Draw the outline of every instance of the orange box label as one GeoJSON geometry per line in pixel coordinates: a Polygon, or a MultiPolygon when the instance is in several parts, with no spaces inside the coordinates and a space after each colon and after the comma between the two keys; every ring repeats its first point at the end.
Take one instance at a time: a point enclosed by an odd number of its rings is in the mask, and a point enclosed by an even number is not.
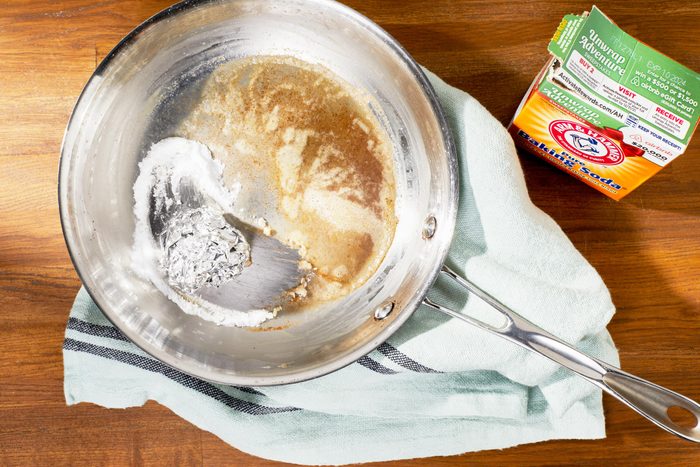
{"type": "Polygon", "coordinates": [[[534,91],[528,98],[511,125],[509,129],[517,145],[526,150],[539,156],[616,200],[621,199],[663,168],[641,156],[639,149],[624,142],[616,130],[597,127],[560,107],[538,91],[534,91]]]}

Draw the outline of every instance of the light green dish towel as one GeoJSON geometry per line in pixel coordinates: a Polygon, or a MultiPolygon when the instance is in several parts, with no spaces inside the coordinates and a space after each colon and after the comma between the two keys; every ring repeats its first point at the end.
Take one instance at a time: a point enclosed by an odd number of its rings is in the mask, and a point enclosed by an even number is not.
{"type": "MultiPolygon", "coordinates": [[[[121,335],[101,313],[85,291],[81,290],[71,312],[64,345],[65,394],[68,404],[89,402],[112,408],[139,406],[150,400],[158,401],[180,416],[239,449],[260,457],[301,464],[340,464],[456,454],[471,451],[502,448],[551,439],[593,439],[605,437],[601,390],[552,363],[490,334],[421,307],[389,341],[358,362],[323,378],[292,385],[254,389],[216,385],[185,375],[149,357],[121,335]]],[[[461,177],[459,219],[448,263],[530,320],[581,349],[612,364],[618,364],[617,352],[605,327],[615,311],[608,292],[599,275],[577,251],[554,221],[530,202],[512,140],[506,131],[475,99],[430,75],[453,131],[459,153],[461,177]]],[[[476,316],[487,311],[477,299],[466,299],[448,283],[438,282],[431,291],[431,297],[476,316]]]]}

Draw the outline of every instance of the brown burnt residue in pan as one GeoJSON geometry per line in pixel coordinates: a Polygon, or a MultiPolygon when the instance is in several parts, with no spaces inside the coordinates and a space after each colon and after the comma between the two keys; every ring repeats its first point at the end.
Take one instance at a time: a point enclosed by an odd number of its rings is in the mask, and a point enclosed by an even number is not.
{"type": "Polygon", "coordinates": [[[314,276],[306,290],[284,309],[298,308],[344,296],[362,285],[377,269],[392,242],[397,220],[394,213],[395,185],[391,142],[369,106],[370,99],[325,69],[285,56],[268,56],[235,61],[222,65],[213,72],[204,86],[199,104],[180,127],[185,136],[205,143],[226,166],[225,181],[232,187],[240,186],[239,205],[246,209],[240,216],[263,216],[268,223],[273,236],[299,249],[304,257],[314,268],[314,276]]]}

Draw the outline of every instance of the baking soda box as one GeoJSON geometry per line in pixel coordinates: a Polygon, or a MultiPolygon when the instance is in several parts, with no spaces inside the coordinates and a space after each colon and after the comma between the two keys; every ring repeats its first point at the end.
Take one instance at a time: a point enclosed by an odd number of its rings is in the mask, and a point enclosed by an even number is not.
{"type": "Polygon", "coordinates": [[[618,27],[594,6],[589,14],[564,16],[547,49],[552,57],[535,80],[517,111],[509,129],[518,146],[539,156],[615,200],[620,200],[683,153],[698,123],[700,94],[700,75],[631,37],[618,27]]]}

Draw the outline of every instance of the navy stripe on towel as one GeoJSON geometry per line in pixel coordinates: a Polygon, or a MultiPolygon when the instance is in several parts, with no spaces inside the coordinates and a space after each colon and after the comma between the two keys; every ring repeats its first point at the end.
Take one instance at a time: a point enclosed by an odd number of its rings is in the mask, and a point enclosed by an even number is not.
{"type": "Polygon", "coordinates": [[[71,317],[68,321],[67,328],[91,335],[129,342],[129,340],[115,327],[108,325],[99,325],[71,317]]]}
{"type": "Polygon", "coordinates": [[[356,363],[375,372],[388,375],[397,373],[396,371],[389,368],[383,365],[378,362],[367,356],[364,356],[358,359],[356,363]]]}
{"type": "Polygon", "coordinates": [[[63,348],[67,350],[83,352],[122,362],[142,369],[163,375],[187,388],[200,392],[235,410],[251,415],[264,415],[302,410],[296,407],[268,407],[233,397],[215,386],[209,383],[176,370],[156,360],[139,355],[96,345],[69,338],[65,338],[63,348]]]}
{"type": "Polygon", "coordinates": [[[389,344],[385,342],[378,347],[377,350],[398,365],[415,372],[424,373],[442,373],[442,372],[429,368],[415,361],[389,344]]]}
{"type": "MultiPolygon", "coordinates": [[[[68,322],[67,328],[70,329],[94,336],[110,338],[127,342],[132,342],[117,329],[117,328],[110,325],[99,325],[71,317],[68,322]]],[[[265,396],[265,394],[251,387],[239,386],[230,386],[243,392],[252,394],[265,396]]]]}

